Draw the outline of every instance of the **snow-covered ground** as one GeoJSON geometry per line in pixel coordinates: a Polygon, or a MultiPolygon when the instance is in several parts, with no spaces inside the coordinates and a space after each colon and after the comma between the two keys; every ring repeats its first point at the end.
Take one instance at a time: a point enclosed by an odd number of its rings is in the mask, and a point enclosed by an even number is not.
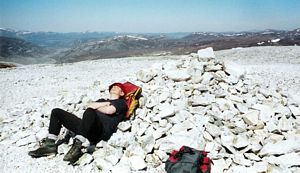
{"type": "MultiPolygon", "coordinates": [[[[23,146],[19,143],[16,143],[20,137],[29,136],[28,132],[22,132],[22,129],[27,128],[22,126],[22,121],[26,122],[36,117],[28,117],[28,113],[37,117],[41,114],[49,116],[51,109],[55,107],[64,107],[59,103],[62,98],[72,98],[71,103],[83,96],[94,100],[101,96],[99,91],[105,90],[110,83],[117,81],[123,81],[130,80],[136,72],[142,69],[149,68],[154,64],[159,63],[164,63],[184,58],[184,56],[162,57],[142,57],[88,61],[59,65],[50,64],[36,65],[31,65],[8,69],[0,69],[0,151],[0,172],[71,172],[82,171],[75,168],[62,161],[63,155],[59,155],[54,158],[47,158],[33,159],[27,155],[28,151],[35,147],[34,143],[23,146]]],[[[294,97],[300,97],[300,46],[290,46],[288,47],[265,47],[239,48],[215,52],[216,58],[235,63],[264,84],[270,87],[275,86],[292,93],[294,97]]],[[[44,131],[48,125],[41,121],[44,131]]]]}
{"type": "Polygon", "coordinates": [[[252,75],[266,86],[273,87],[275,86],[292,93],[296,93],[300,96],[300,46],[287,46],[283,47],[267,46],[265,47],[237,48],[228,50],[218,51],[215,52],[217,58],[226,61],[230,61],[240,65],[240,67],[244,68],[248,74],[252,75]]]}
{"type": "MultiPolygon", "coordinates": [[[[100,95],[100,90],[107,90],[109,84],[118,81],[126,81],[138,71],[146,68],[150,68],[152,64],[168,62],[182,57],[177,56],[173,57],[165,57],[161,58],[155,57],[136,57],[116,59],[107,59],[66,64],[61,65],[49,64],[28,65],[10,69],[0,69],[0,135],[0,151],[0,172],[23,172],[74,172],[73,166],[68,166],[67,163],[62,161],[62,155],[51,160],[44,158],[36,160],[29,157],[27,153],[32,146],[19,147],[9,143],[14,142],[7,139],[13,136],[18,136],[17,132],[22,131],[22,124],[13,120],[17,116],[24,121],[28,121],[28,117],[21,116],[26,113],[22,111],[26,108],[29,112],[32,110],[38,114],[42,114],[49,115],[52,109],[56,107],[66,108],[58,102],[62,97],[75,98],[79,98],[85,95],[92,100],[96,100],[105,95],[100,95]],[[48,102],[53,99],[58,101],[54,102],[48,102]],[[11,114],[17,114],[13,117],[10,117],[11,114]],[[4,131],[10,131],[10,133],[2,132],[4,131]]],[[[19,134],[22,136],[28,134],[19,134]]]]}

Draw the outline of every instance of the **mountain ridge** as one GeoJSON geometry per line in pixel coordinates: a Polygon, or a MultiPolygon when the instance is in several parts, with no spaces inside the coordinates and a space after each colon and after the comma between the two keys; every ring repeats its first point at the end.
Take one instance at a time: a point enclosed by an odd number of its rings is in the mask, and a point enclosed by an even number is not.
{"type": "MultiPolygon", "coordinates": [[[[61,63],[76,62],[86,60],[109,58],[115,58],[135,56],[155,55],[177,55],[188,54],[207,47],[212,47],[216,50],[221,50],[239,47],[268,46],[277,46],[300,45],[300,29],[298,28],[290,31],[269,29],[257,32],[212,32],[160,33],[128,33],[106,32],[63,33],[49,32],[40,32],[18,31],[0,29],[0,36],[5,36],[20,37],[26,41],[37,45],[43,48],[50,50],[48,56],[51,60],[51,62],[61,63]]],[[[27,64],[31,64],[30,60],[27,64]]]]}

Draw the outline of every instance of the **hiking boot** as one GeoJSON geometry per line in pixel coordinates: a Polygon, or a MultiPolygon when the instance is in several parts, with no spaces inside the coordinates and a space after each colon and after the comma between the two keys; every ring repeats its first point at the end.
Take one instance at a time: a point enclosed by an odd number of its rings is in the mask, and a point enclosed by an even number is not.
{"type": "Polygon", "coordinates": [[[57,145],[55,144],[55,140],[47,138],[46,138],[42,140],[41,145],[38,149],[31,151],[28,153],[31,157],[36,158],[42,157],[49,156],[53,154],[57,155],[57,145]]]}
{"type": "Polygon", "coordinates": [[[83,152],[81,150],[82,146],[82,142],[79,140],[75,138],[74,142],[71,148],[64,157],[63,159],[64,161],[68,161],[73,164],[83,155],[83,152]]]}

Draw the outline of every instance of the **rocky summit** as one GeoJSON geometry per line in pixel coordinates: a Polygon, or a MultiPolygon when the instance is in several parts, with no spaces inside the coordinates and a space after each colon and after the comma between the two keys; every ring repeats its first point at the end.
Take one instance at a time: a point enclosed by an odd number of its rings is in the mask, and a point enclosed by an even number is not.
{"type": "MultiPolygon", "coordinates": [[[[38,162],[42,160],[50,166],[57,166],[61,172],[89,172],[126,173],[135,172],[164,173],[164,163],[168,157],[167,153],[184,145],[208,152],[213,161],[212,172],[216,173],[223,172],[232,173],[243,172],[300,172],[300,102],[281,88],[263,86],[243,69],[221,60],[214,53],[212,48],[207,48],[175,61],[169,61],[155,64],[148,68],[143,69],[127,79],[143,88],[142,98],[140,100],[141,106],[137,109],[136,114],[133,118],[119,124],[117,132],[106,142],[98,143],[93,154],[86,153],[80,158],[75,167],[67,165],[61,161],[50,162],[55,158],[44,158],[38,159],[26,158],[32,162],[38,162]]],[[[46,136],[49,119],[49,114],[42,114],[43,107],[36,107],[16,112],[9,112],[11,118],[1,119],[1,145],[13,145],[30,148],[36,147],[37,141],[46,136]],[[11,129],[6,125],[13,122],[17,116],[24,120],[20,124],[21,129],[12,136],[7,137],[11,129]]],[[[55,98],[52,102],[59,102],[67,110],[81,116],[89,99],[85,94],[80,96],[55,98]]],[[[59,155],[65,154],[72,143],[59,145],[59,155]]],[[[41,172],[46,171],[28,167],[28,171],[37,170],[41,172]]],[[[101,94],[107,94],[107,89],[101,89],[101,94]]],[[[87,150],[92,148],[86,143],[87,150]]],[[[50,172],[53,170],[48,168],[46,170],[50,172]]],[[[2,160],[6,155],[1,155],[2,160]]]]}

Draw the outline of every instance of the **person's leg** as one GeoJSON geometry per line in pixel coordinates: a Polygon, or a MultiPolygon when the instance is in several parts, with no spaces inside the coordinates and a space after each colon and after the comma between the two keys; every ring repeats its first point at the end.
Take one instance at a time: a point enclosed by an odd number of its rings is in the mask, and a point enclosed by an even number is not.
{"type": "Polygon", "coordinates": [[[97,115],[96,120],[96,121],[93,125],[87,137],[87,138],[91,144],[95,145],[102,140],[103,136],[103,126],[101,121],[99,117],[97,115]]]}
{"type": "Polygon", "coordinates": [[[57,108],[56,108],[52,110],[50,120],[49,128],[49,132],[50,136],[53,135],[57,136],[59,134],[62,127],[62,125],[67,128],[67,129],[76,133],[77,129],[81,122],[81,119],[73,114],[61,109],[57,108]]]}
{"type": "Polygon", "coordinates": [[[60,132],[62,125],[66,127],[68,129],[72,131],[76,132],[77,128],[79,125],[81,121],[81,119],[70,113],[61,109],[56,108],[52,110],[50,119],[49,128],[49,133],[47,138],[42,141],[42,145],[37,149],[29,152],[28,154],[31,156],[36,158],[50,155],[58,153],[57,152],[57,146],[55,142],[57,140],[57,136],[60,132]]]}
{"type": "MultiPolygon", "coordinates": [[[[90,108],[88,108],[84,113],[79,127],[77,131],[77,136],[82,136],[90,141],[94,142],[100,139],[101,138],[102,134],[102,129],[103,127],[101,122],[95,110],[90,108]],[[94,139],[98,137],[99,139],[94,139]]],[[[82,142],[84,142],[83,140],[82,142]]]]}
{"type": "Polygon", "coordinates": [[[101,138],[102,126],[100,127],[101,128],[97,127],[97,119],[98,121],[97,115],[94,109],[90,108],[89,108],[84,112],[82,120],[78,128],[72,148],[71,148],[65,156],[63,160],[66,161],[70,161],[71,163],[75,163],[82,155],[83,154],[81,150],[82,143],[85,142],[86,138],[90,141],[92,140],[96,141],[90,136],[95,137],[93,136],[97,135],[101,138]],[[97,130],[97,129],[101,129],[101,130],[97,130]]]}

